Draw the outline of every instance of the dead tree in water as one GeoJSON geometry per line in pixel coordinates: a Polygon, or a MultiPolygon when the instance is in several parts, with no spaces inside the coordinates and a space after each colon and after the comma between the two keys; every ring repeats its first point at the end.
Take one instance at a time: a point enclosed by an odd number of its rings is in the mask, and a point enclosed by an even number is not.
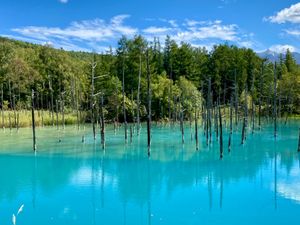
{"type": "Polygon", "coordinates": [[[137,92],[138,90],[137,97],[137,135],[141,134],[140,133],[140,93],[141,83],[141,79],[142,65],[141,54],[140,52],[139,61],[139,67],[138,84],[138,88],[137,92]]]}
{"type": "Polygon", "coordinates": [[[101,116],[101,132],[100,130],[101,135],[101,139],[102,149],[105,149],[105,127],[104,112],[104,98],[102,93],[101,95],[101,106],[100,110],[101,116]]]}
{"type": "Polygon", "coordinates": [[[1,89],[1,109],[2,123],[2,129],[5,129],[4,118],[4,104],[3,106],[4,102],[4,93],[3,88],[3,84],[2,82],[1,89]]]}
{"type": "Polygon", "coordinates": [[[42,89],[43,88],[41,92],[41,122],[43,128],[44,126],[44,96],[43,92],[45,89],[45,84],[43,81],[42,85],[42,89]]]}
{"type": "Polygon", "coordinates": [[[238,100],[238,86],[237,79],[236,68],[234,72],[235,82],[235,88],[234,86],[235,90],[235,125],[237,128],[238,122],[238,103],[239,105],[238,100]]]}
{"type": "Polygon", "coordinates": [[[300,127],[299,129],[299,133],[298,146],[298,152],[300,152],[300,127]]]}
{"type": "Polygon", "coordinates": [[[61,95],[61,107],[62,121],[62,126],[64,130],[65,128],[65,113],[64,109],[65,105],[64,96],[65,96],[65,92],[62,92],[61,95]]]}
{"type": "MultiPolygon", "coordinates": [[[[125,57],[123,54],[122,65],[122,88],[123,104],[123,109],[124,123],[124,127],[125,141],[127,144],[127,123],[126,114],[125,97],[125,57]]],[[[124,52],[123,53],[124,55],[124,52]]]]}
{"type": "Polygon", "coordinates": [[[251,113],[252,129],[252,134],[254,133],[255,125],[255,110],[254,95],[254,81],[255,79],[253,71],[252,74],[252,78],[251,93],[251,108],[252,112],[251,113]]]}
{"type": "Polygon", "coordinates": [[[147,137],[148,153],[148,157],[150,157],[151,138],[151,93],[150,86],[151,76],[150,72],[149,57],[149,51],[147,48],[147,94],[148,104],[148,108],[147,113],[148,111],[147,122],[147,137]]]}
{"type": "Polygon", "coordinates": [[[244,144],[244,142],[246,139],[246,132],[248,120],[248,103],[247,99],[248,95],[248,90],[247,85],[246,83],[245,93],[245,97],[244,102],[245,100],[244,107],[244,116],[243,120],[242,133],[242,137],[241,144],[244,144]]]}
{"type": "Polygon", "coordinates": [[[33,140],[33,149],[35,153],[36,150],[36,139],[35,126],[35,122],[34,107],[34,90],[32,90],[31,99],[31,108],[32,120],[32,124],[33,140]]]}
{"type": "Polygon", "coordinates": [[[207,110],[207,125],[206,142],[208,146],[208,140],[209,142],[210,143],[211,143],[211,139],[212,133],[211,128],[212,124],[211,117],[212,99],[211,82],[211,78],[209,78],[208,83],[207,99],[206,104],[207,102],[206,106],[207,110]]]}
{"type": "Polygon", "coordinates": [[[51,114],[52,126],[54,126],[54,98],[53,93],[54,91],[52,85],[52,78],[49,74],[48,76],[49,82],[49,86],[51,101],[51,114]]]}
{"type": "Polygon", "coordinates": [[[273,111],[274,127],[274,136],[276,139],[277,133],[277,76],[276,67],[276,63],[275,61],[274,70],[274,94],[273,111]]]}
{"type": "Polygon", "coordinates": [[[215,106],[213,111],[214,117],[213,115],[214,119],[215,127],[216,137],[217,142],[219,139],[219,128],[218,119],[219,121],[218,115],[219,111],[218,110],[218,104],[216,101],[215,106]]]}
{"type": "Polygon", "coordinates": [[[262,62],[261,71],[261,73],[259,81],[259,90],[260,88],[259,95],[259,104],[258,119],[258,124],[260,130],[261,128],[261,115],[262,99],[262,94],[263,82],[264,66],[264,62],[262,62]]]}
{"type": "Polygon", "coordinates": [[[183,112],[184,114],[183,103],[183,97],[181,97],[179,105],[180,105],[180,127],[182,139],[182,144],[184,144],[184,125],[183,121],[184,117],[183,112]]]}
{"type": "Polygon", "coordinates": [[[195,108],[195,134],[196,146],[196,150],[198,150],[198,121],[197,112],[197,108],[195,108]]]}
{"type": "Polygon", "coordinates": [[[59,125],[58,116],[59,107],[58,104],[58,100],[56,100],[56,106],[55,104],[56,108],[56,123],[57,131],[59,129],[59,125]]]}
{"type": "Polygon", "coordinates": [[[233,99],[231,96],[230,107],[230,129],[228,143],[228,152],[232,151],[231,150],[231,146],[232,132],[232,124],[233,108],[233,99]]]}
{"type": "Polygon", "coordinates": [[[219,118],[220,132],[219,131],[220,136],[219,138],[220,140],[219,139],[220,143],[220,159],[224,158],[223,157],[223,136],[222,121],[222,117],[221,113],[220,100],[218,102],[218,110],[219,118]]]}
{"type": "Polygon", "coordinates": [[[172,117],[171,110],[171,106],[172,90],[173,78],[172,74],[173,70],[172,63],[171,61],[170,68],[170,73],[169,77],[170,81],[168,97],[168,115],[169,123],[170,123],[172,118],[170,117],[172,117]]]}
{"type": "Polygon", "coordinates": [[[95,100],[94,89],[95,73],[95,69],[97,65],[97,63],[95,61],[95,56],[93,56],[93,61],[91,67],[92,65],[92,78],[91,95],[91,119],[93,132],[93,136],[94,140],[96,139],[96,135],[95,120],[95,100]]]}

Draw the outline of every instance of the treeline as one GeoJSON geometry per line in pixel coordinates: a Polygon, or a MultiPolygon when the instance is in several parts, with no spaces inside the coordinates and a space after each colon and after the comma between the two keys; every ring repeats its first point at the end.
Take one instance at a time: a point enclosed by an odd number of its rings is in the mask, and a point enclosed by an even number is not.
{"type": "Polygon", "coordinates": [[[259,57],[253,50],[224,44],[215,46],[210,52],[204,48],[196,48],[186,43],[178,44],[168,36],[162,45],[158,39],[148,42],[142,36],[137,36],[132,39],[121,38],[115,51],[111,50],[103,54],[76,52],[71,52],[55,49],[50,46],[42,46],[4,38],[0,38],[0,73],[1,107],[2,111],[13,110],[29,109],[31,105],[31,90],[35,92],[34,104],[37,110],[47,110],[51,113],[53,125],[56,112],[75,113],[78,121],[90,121],[105,115],[105,120],[116,121],[146,121],[149,93],[151,97],[151,117],[155,120],[177,120],[181,117],[188,119],[192,118],[196,111],[204,107],[211,108],[216,104],[228,107],[231,103],[237,112],[244,112],[245,103],[253,106],[253,112],[268,116],[274,115],[274,103],[276,107],[276,115],[281,116],[300,112],[300,68],[296,63],[289,51],[275,64],[259,57]],[[150,93],[147,86],[148,76],[150,80],[150,93]]]}

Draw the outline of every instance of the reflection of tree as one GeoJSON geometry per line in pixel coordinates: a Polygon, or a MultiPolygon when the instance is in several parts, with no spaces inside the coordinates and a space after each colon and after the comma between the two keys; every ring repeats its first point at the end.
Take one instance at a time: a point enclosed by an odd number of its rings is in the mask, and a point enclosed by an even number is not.
{"type": "Polygon", "coordinates": [[[1,181],[0,190],[0,199],[6,198],[13,199],[28,186],[33,188],[33,204],[35,204],[35,194],[37,187],[46,193],[50,193],[67,184],[68,184],[70,175],[76,172],[80,166],[82,162],[79,160],[61,157],[42,157],[31,155],[33,156],[0,156],[0,164],[3,169],[0,172],[1,181]]]}
{"type": "MultiPolygon", "coordinates": [[[[243,178],[254,179],[263,166],[269,165],[271,161],[276,162],[274,177],[278,168],[284,168],[288,174],[294,164],[295,160],[299,161],[299,156],[293,149],[289,150],[287,146],[291,146],[288,139],[279,139],[272,145],[273,140],[268,139],[268,135],[248,136],[246,145],[242,146],[233,141],[239,142],[233,135],[232,151],[230,155],[225,154],[223,160],[219,160],[218,150],[218,144],[214,144],[209,148],[202,148],[196,153],[193,143],[189,146],[187,141],[184,149],[171,149],[168,140],[161,143],[157,147],[153,142],[153,150],[150,160],[145,154],[143,142],[120,150],[117,144],[112,149],[108,146],[105,154],[97,148],[88,154],[64,156],[57,155],[51,156],[19,156],[1,155],[0,160],[0,166],[5,169],[0,170],[1,183],[0,188],[0,199],[14,199],[27,185],[32,187],[33,206],[37,190],[41,190],[48,195],[69,184],[71,178],[77,175],[82,166],[91,170],[91,181],[88,185],[95,189],[92,193],[92,199],[100,198],[100,202],[94,201],[93,209],[99,205],[104,209],[106,200],[104,194],[107,177],[111,177],[117,184],[117,189],[119,196],[125,207],[128,202],[136,202],[142,208],[149,208],[150,220],[152,199],[159,194],[170,196],[179,188],[204,184],[207,188],[209,199],[208,206],[212,208],[215,187],[219,188],[218,198],[220,198],[219,207],[223,206],[223,198],[226,193],[226,185],[231,182],[236,182],[243,178]]],[[[228,138],[225,133],[224,140],[228,138]]],[[[163,132],[163,129],[157,132],[163,132]]],[[[277,181],[277,177],[273,178],[277,181]]]]}

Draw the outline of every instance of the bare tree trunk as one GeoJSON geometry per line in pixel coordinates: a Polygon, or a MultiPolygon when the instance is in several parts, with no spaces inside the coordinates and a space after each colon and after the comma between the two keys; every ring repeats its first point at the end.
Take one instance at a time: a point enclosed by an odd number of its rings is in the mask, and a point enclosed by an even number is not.
{"type": "Polygon", "coordinates": [[[18,131],[18,123],[17,118],[16,107],[16,103],[15,96],[16,98],[14,91],[13,89],[13,106],[14,120],[14,127],[17,128],[18,131]]]}
{"type": "Polygon", "coordinates": [[[134,100],[133,89],[131,89],[131,97],[132,107],[131,111],[132,115],[132,122],[133,124],[131,125],[132,129],[131,127],[132,131],[131,132],[133,133],[135,128],[136,122],[135,114],[135,110],[133,106],[134,100]]]}
{"type": "Polygon", "coordinates": [[[222,117],[221,112],[220,101],[219,99],[218,109],[219,113],[218,111],[219,116],[220,132],[220,139],[219,137],[220,141],[220,159],[224,158],[223,157],[223,136],[222,121],[222,117]]]}
{"type": "Polygon", "coordinates": [[[207,108],[208,112],[208,116],[207,116],[208,121],[209,137],[209,143],[211,143],[212,139],[212,122],[211,115],[212,103],[212,99],[211,82],[211,78],[209,78],[208,91],[207,95],[208,101],[207,100],[208,104],[207,108]]]}
{"type": "Polygon", "coordinates": [[[4,102],[4,97],[3,82],[1,85],[1,109],[2,123],[2,129],[5,129],[4,118],[4,104],[3,106],[4,102]]]}
{"type": "Polygon", "coordinates": [[[218,109],[218,105],[216,102],[215,107],[214,114],[215,126],[216,138],[218,142],[219,138],[219,131],[218,118],[219,120],[218,116],[218,112],[219,114],[218,109]]]}
{"type": "Polygon", "coordinates": [[[31,107],[32,123],[33,140],[33,149],[35,153],[36,150],[36,139],[35,126],[35,122],[34,107],[34,90],[32,90],[31,101],[32,106],[31,107]]]}
{"type": "Polygon", "coordinates": [[[179,102],[180,106],[180,127],[182,139],[182,144],[184,144],[184,131],[183,116],[184,118],[183,111],[183,104],[182,106],[183,101],[182,96],[180,103],[179,102]]]}
{"type": "Polygon", "coordinates": [[[124,57],[126,56],[123,56],[122,71],[122,87],[123,103],[123,108],[124,124],[125,140],[126,144],[127,142],[127,122],[126,115],[125,98],[125,59],[124,57]]]}
{"type": "Polygon", "coordinates": [[[244,116],[243,120],[242,131],[242,137],[241,144],[244,144],[245,139],[245,135],[246,123],[246,119],[244,116]]]}
{"type": "Polygon", "coordinates": [[[244,144],[244,142],[246,139],[246,133],[248,117],[248,100],[247,102],[248,90],[247,85],[246,83],[245,94],[245,98],[244,102],[245,100],[244,107],[244,116],[243,120],[242,133],[242,139],[241,144],[244,144]]]}
{"type": "Polygon", "coordinates": [[[101,98],[101,107],[100,111],[101,115],[101,139],[102,149],[105,149],[105,127],[104,112],[104,98],[102,93],[101,98]]]}
{"type": "Polygon", "coordinates": [[[262,63],[261,72],[261,74],[259,84],[260,89],[259,94],[259,106],[258,121],[259,130],[261,130],[261,114],[262,98],[262,93],[263,81],[264,67],[264,63],[262,63]]]}
{"type": "Polygon", "coordinates": [[[58,115],[59,108],[58,104],[58,100],[56,100],[56,124],[57,130],[59,130],[59,126],[58,115]]]}
{"type": "Polygon", "coordinates": [[[199,147],[197,146],[199,146],[198,141],[198,120],[197,113],[197,109],[195,106],[195,135],[196,145],[196,149],[197,151],[199,147]]]}
{"type": "Polygon", "coordinates": [[[51,95],[51,114],[52,122],[52,126],[54,126],[54,99],[53,94],[52,79],[50,75],[49,76],[49,87],[51,95]]]}
{"type": "Polygon", "coordinates": [[[239,105],[238,100],[238,86],[237,79],[236,68],[235,71],[235,75],[234,73],[235,77],[235,124],[236,128],[238,124],[238,103],[239,105]]]}
{"type": "Polygon", "coordinates": [[[278,118],[281,119],[281,91],[279,88],[278,93],[279,91],[278,96],[278,118]]]}
{"type": "Polygon", "coordinates": [[[229,134],[228,147],[228,152],[232,151],[231,150],[231,146],[232,130],[232,125],[233,109],[233,99],[231,96],[230,107],[230,130],[229,134]]]}
{"type": "Polygon", "coordinates": [[[91,115],[93,134],[93,139],[96,140],[96,135],[95,118],[95,103],[96,105],[95,96],[95,92],[94,94],[95,89],[94,85],[95,77],[95,69],[97,65],[97,63],[95,61],[95,56],[93,57],[92,68],[92,79],[91,96],[91,115]]]}
{"type": "Polygon", "coordinates": [[[79,106],[80,108],[79,103],[79,96],[80,94],[78,86],[77,88],[77,83],[75,79],[75,83],[76,99],[76,104],[75,102],[76,106],[76,114],[77,126],[77,130],[81,129],[80,128],[80,119],[79,106]]]}
{"type": "Polygon", "coordinates": [[[298,145],[298,152],[300,152],[300,129],[299,127],[299,132],[298,145]]]}
{"type": "Polygon", "coordinates": [[[275,61],[274,70],[274,94],[273,111],[274,127],[274,136],[276,139],[277,133],[277,74],[276,67],[276,63],[275,61]]]}
{"type": "Polygon", "coordinates": [[[170,123],[172,118],[170,117],[172,116],[171,111],[171,106],[172,90],[172,86],[173,82],[172,77],[172,64],[171,62],[170,74],[170,78],[169,76],[170,82],[169,89],[168,102],[168,106],[169,114],[168,112],[169,116],[168,114],[169,119],[169,123],[170,123]]]}
{"type": "Polygon", "coordinates": [[[65,128],[65,113],[64,108],[65,104],[64,99],[65,92],[61,94],[61,106],[62,120],[62,126],[64,130],[65,128]]]}
{"type": "Polygon", "coordinates": [[[252,71],[252,78],[251,93],[251,112],[252,110],[251,114],[252,128],[252,134],[254,133],[255,123],[255,110],[254,95],[254,74],[252,71]]]}
{"type": "Polygon", "coordinates": [[[147,113],[148,111],[147,122],[147,135],[148,153],[148,157],[150,157],[151,139],[151,91],[150,87],[151,77],[150,71],[149,58],[149,51],[147,48],[147,94],[148,104],[148,108],[147,113]]]}
{"type": "Polygon", "coordinates": [[[206,145],[210,144],[209,143],[209,114],[208,103],[206,103],[207,107],[206,105],[206,145]]]}
{"type": "Polygon", "coordinates": [[[141,134],[140,133],[140,90],[141,80],[142,64],[141,58],[141,54],[140,52],[139,61],[139,70],[138,81],[138,85],[137,102],[137,135],[141,134]]]}
{"type": "Polygon", "coordinates": [[[41,93],[41,124],[43,128],[44,126],[44,96],[43,91],[45,90],[45,86],[44,81],[42,85],[43,89],[41,93]]]}
{"type": "Polygon", "coordinates": [[[9,114],[9,121],[10,133],[12,129],[11,115],[10,111],[9,114]]]}
{"type": "Polygon", "coordinates": [[[10,80],[8,81],[9,87],[9,91],[10,103],[9,101],[10,105],[10,109],[14,108],[13,107],[12,96],[11,81],[10,80]]]}

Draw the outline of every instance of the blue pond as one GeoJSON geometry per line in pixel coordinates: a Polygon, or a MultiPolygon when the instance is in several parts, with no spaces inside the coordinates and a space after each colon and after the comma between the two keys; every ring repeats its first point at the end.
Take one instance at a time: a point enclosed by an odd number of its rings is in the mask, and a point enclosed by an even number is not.
{"type": "Polygon", "coordinates": [[[147,158],[146,133],[144,124],[139,137],[134,132],[132,143],[124,144],[124,132],[122,126],[115,135],[112,126],[106,129],[106,150],[101,149],[99,134],[95,142],[92,138],[91,127],[78,130],[72,126],[67,126],[65,130],[53,128],[37,128],[37,144],[38,150],[35,155],[32,150],[31,130],[27,128],[20,129],[18,133],[14,130],[0,131],[0,224],[12,224],[13,213],[16,217],[16,224],[28,225],[73,224],[93,225],[97,224],[102,225],[126,224],[130,225],[167,224],[173,225],[192,224],[226,224],[230,225],[251,224],[298,224],[300,209],[300,156],[297,152],[299,121],[291,121],[286,125],[279,123],[278,137],[274,140],[272,124],[265,123],[261,131],[256,130],[253,134],[248,130],[246,143],[242,146],[240,128],[234,130],[231,153],[227,153],[228,127],[224,128],[224,159],[219,159],[219,144],[213,132],[213,142],[207,146],[203,130],[199,129],[199,150],[196,151],[193,126],[185,125],[185,145],[181,144],[181,134],[178,126],[166,126],[154,125],[152,129],[152,140],[151,157],[147,158]],[[83,134],[86,138],[85,143],[80,142],[83,134]],[[23,209],[18,215],[18,210],[23,205],[23,209]]]}

